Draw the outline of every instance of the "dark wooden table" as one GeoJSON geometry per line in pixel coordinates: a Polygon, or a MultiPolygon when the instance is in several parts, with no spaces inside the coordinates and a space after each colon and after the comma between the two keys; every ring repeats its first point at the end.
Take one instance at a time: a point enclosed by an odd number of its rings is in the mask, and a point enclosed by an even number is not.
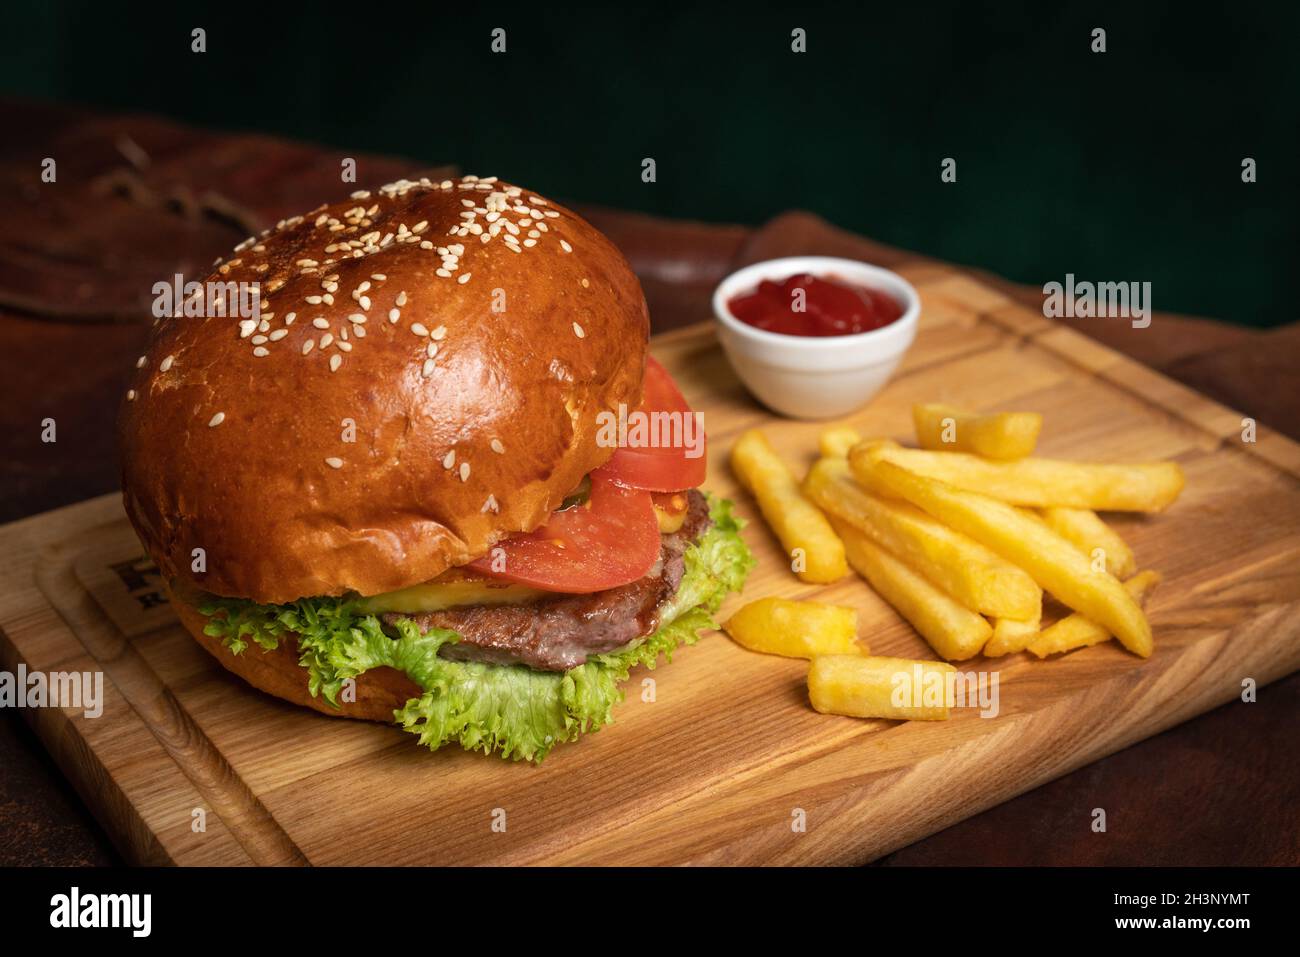
{"type": "MultiPolygon", "coordinates": [[[[250,232],[340,193],[338,156],[323,148],[258,137],[207,133],[148,117],[105,116],[49,104],[0,101],[2,128],[25,131],[0,146],[0,348],[4,363],[0,426],[0,521],[9,521],[118,488],[112,421],[127,373],[145,338],[152,282],[177,272],[193,278],[250,232]],[[58,443],[40,442],[41,421],[50,416],[58,422],[58,443]],[[58,160],[56,183],[41,182],[42,158],[58,160]]],[[[1294,807],[1299,781],[1293,732],[1300,717],[1300,674],[1261,689],[1257,704],[1232,703],[1053,782],[886,857],[884,865],[941,864],[1174,865],[1294,864],[1300,861],[1300,816],[1294,807]],[[1092,808],[1107,810],[1108,832],[1092,833],[1092,808]]],[[[815,253],[847,255],[896,268],[925,258],[843,232],[809,213],[791,212],[760,228],[673,221],[585,205],[576,197],[572,203],[623,248],[644,283],[656,332],[709,317],[708,298],[717,280],[740,264],[776,255],[815,253]]],[[[1149,331],[1120,324],[1080,324],[1080,330],[1294,437],[1300,438],[1300,390],[1295,389],[1300,323],[1261,333],[1199,319],[1158,314],[1149,331]]],[[[113,864],[120,857],[19,716],[0,717],[0,864],[113,864]]],[[[358,177],[366,185],[443,168],[397,158],[361,156],[358,177]]],[[[984,275],[984,279],[1037,308],[1041,292],[984,275]]]]}

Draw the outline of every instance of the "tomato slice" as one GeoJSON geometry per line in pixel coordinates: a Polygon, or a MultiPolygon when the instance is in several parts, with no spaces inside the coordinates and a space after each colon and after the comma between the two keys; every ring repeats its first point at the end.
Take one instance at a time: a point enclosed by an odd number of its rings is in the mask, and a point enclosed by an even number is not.
{"type": "Polygon", "coordinates": [[[647,356],[642,407],[629,417],[626,444],[618,449],[601,471],[620,485],[657,492],[671,492],[694,488],[704,483],[707,465],[707,447],[702,427],[669,374],[653,357],[647,356]],[[672,419],[655,421],[654,413],[676,413],[672,419]]]}
{"type": "Polygon", "coordinates": [[[620,586],[645,576],[659,558],[661,543],[658,521],[649,492],[620,486],[598,471],[591,473],[590,495],[586,503],[553,513],[545,525],[531,532],[515,535],[498,544],[487,554],[466,566],[486,576],[555,592],[590,593],[620,586]]]}

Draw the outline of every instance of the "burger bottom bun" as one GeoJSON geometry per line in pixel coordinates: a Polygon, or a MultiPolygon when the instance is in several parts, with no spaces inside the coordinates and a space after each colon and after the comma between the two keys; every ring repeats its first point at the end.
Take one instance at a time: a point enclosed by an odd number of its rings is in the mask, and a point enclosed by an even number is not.
{"type": "Polygon", "coordinates": [[[404,674],[390,667],[377,668],[356,677],[355,702],[340,700],[338,709],[332,707],[323,696],[312,696],[308,688],[308,671],[298,663],[296,636],[288,635],[274,651],[266,651],[253,642],[239,655],[233,654],[219,639],[204,634],[203,629],[208,619],[164,585],[173,609],[184,629],[226,669],[261,691],[297,705],[311,708],[325,715],[392,723],[394,711],[403,707],[408,700],[421,695],[421,689],[404,674]]]}

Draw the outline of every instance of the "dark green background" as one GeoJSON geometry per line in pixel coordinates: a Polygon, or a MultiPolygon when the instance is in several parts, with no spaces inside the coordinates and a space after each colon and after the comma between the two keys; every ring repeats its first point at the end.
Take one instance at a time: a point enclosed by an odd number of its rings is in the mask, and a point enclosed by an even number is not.
{"type": "Polygon", "coordinates": [[[1036,284],[1074,272],[1079,279],[1152,281],[1154,307],[1266,327],[1294,319],[1292,286],[1300,258],[1297,101],[1300,90],[1297,6],[1076,5],[918,6],[891,9],[797,4],[720,8],[489,6],[434,4],[241,4],[143,12],[124,4],[51,2],[9,13],[0,87],[9,92],[168,115],[206,126],[261,130],[361,151],[391,152],[509,178],[557,196],[704,220],[758,223],[787,208],[803,207],[871,237],[1036,284]],[[488,32],[497,25],[508,29],[508,53],[491,54],[488,32]],[[208,29],[208,53],[188,52],[194,25],[208,29]],[[1094,25],[1108,30],[1108,53],[1088,52],[1094,25]],[[808,30],[808,53],[790,53],[790,29],[808,30]],[[958,183],[940,183],[940,160],[957,158],[958,183]],[[1240,182],[1242,157],[1257,159],[1259,183],[1240,182]],[[658,182],[640,181],[641,158],[657,159],[658,182]]]}

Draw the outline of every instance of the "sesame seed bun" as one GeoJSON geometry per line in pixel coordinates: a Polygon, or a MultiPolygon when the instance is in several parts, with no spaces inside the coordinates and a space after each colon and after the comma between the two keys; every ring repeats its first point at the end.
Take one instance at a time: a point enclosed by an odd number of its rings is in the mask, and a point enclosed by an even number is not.
{"type": "Polygon", "coordinates": [[[487,552],[495,540],[537,527],[584,475],[613,454],[596,443],[597,413],[639,403],[649,324],[644,296],[626,260],[601,233],[566,208],[503,182],[467,177],[459,181],[396,183],[288,220],[244,243],[208,277],[212,283],[260,283],[261,318],[181,315],[160,319],[132,377],[119,420],[125,511],[167,581],[224,596],[272,604],[310,596],[380,593],[427,580],[487,552]]]}

